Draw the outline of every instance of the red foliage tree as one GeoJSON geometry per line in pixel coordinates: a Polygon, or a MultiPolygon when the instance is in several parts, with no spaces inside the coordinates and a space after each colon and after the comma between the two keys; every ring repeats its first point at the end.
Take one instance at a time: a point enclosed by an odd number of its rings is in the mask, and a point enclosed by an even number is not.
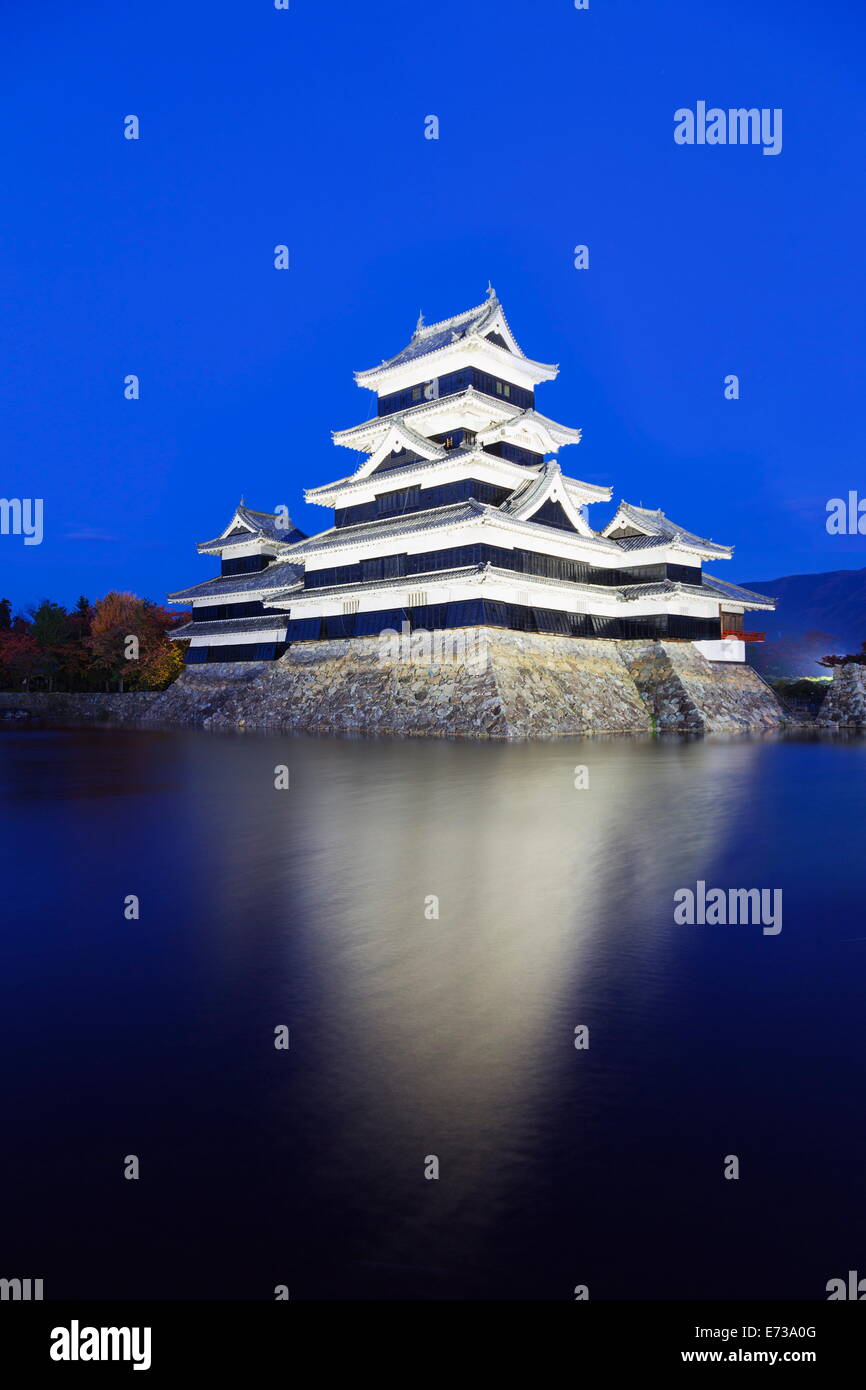
{"type": "Polygon", "coordinates": [[[0,668],[4,684],[23,685],[28,690],[30,679],[42,669],[44,654],[34,637],[27,631],[18,630],[14,628],[0,630],[0,668]]]}

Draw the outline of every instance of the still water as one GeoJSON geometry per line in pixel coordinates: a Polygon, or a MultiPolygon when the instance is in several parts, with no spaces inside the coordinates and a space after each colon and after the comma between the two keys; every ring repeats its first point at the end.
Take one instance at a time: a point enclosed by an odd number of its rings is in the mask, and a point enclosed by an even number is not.
{"type": "Polygon", "coordinates": [[[3,1276],[44,1278],[46,1298],[271,1298],[282,1283],[294,1298],[570,1298],[581,1283],[593,1298],[824,1298],[827,1279],[866,1268],[866,935],[863,816],[866,743],[803,740],[577,741],[509,745],[82,729],[3,732],[0,744],[3,886],[2,958],[3,1276]],[[783,890],[783,931],[770,937],[757,925],[676,925],[673,894],[695,884],[783,890]],[[123,1179],[126,1156],[139,1157],[140,1180],[123,1179]],[[739,1157],[740,1179],[724,1179],[726,1156],[739,1157]],[[140,898],[140,920],[124,919],[129,894],[140,898]],[[274,789],[276,766],[289,767],[289,790],[274,789]],[[290,1028],[289,1051],[273,1047],[278,1026],[290,1028]],[[590,788],[575,788],[575,766],[587,766],[590,788]],[[589,1050],[573,1046],[578,1026],[589,1028],[589,1050]],[[439,1180],[424,1178],[430,1155],[439,1159],[439,1180]]]}

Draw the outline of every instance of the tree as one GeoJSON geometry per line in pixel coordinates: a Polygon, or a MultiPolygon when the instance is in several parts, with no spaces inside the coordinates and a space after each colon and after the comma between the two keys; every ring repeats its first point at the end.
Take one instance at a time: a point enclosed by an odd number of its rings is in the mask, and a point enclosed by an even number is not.
{"type": "Polygon", "coordinates": [[[175,613],[129,593],[111,592],[94,605],[82,595],[72,611],[46,598],[27,615],[17,614],[13,617],[9,600],[0,600],[0,685],[10,688],[30,687],[34,677],[45,677],[50,689],[83,690],[116,684],[119,689],[160,689],[171,683],[182,670],[185,644],[169,640],[171,630],[188,620],[188,613],[175,613]]]}
{"type": "Polygon", "coordinates": [[[67,689],[87,689],[91,683],[92,653],[86,640],[90,635],[91,622],[93,610],[89,600],[81,595],[74,609],[69,612],[67,622],[69,637],[60,652],[61,676],[67,689]]]}
{"type": "MultiPolygon", "coordinates": [[[[188,643],[172,641],[166,636],[151,646],[143,661],[139,679],[141,687],[147,689],[163,689],[173,682],[184,670],[184,653],[188,643]]],[[[175,615],[169,615],[174,620],[175,615]]]]}
{"type": "Polygon", "coordinates": [[[841,656],[832,654],[819,659],[817,664],[826,668],[831,668],[851,664],[857,664],[866,665],[866,640],[861,644],[861,648],[859,653],[841,656]]]}
{"type": "Polygon", "coordinates": [[[39,606],[31,611],[31,635],[35,640],[42,654],[42,664],[41,671],[48,679],[49,690],[53,689],[55,677],[63,664],[63,658],[71,635],[68,615],[62,606],[47,599],[43,599],[39,606]]]}
{"type": "Polygon", "coordinates": [[[74,609],[70,611],[69,618],[71,627],[80,638],[89,635],[93,614],[93,608],[88,598],[82,595],[78,600],[74,609]]]}
{"type": "Polygon", "coordinates": [[[90,635],[86,640],[93,655],[94,666],[110,680],[115,679],[121,691],[126,684],[135,688],[160,688],[180,673],[182,658],[165,634],[178,624],[178,617],[149,600],[141,599],[129,593],[111,592],[94,605],[90,635]]]}
{"type": "Polygon", "coordinates": [[[132,670],[130,652],[140,645],[138,629],[141,624],[143,604],[141,600],[127,592],[111,591],[95,604],[92,618],[90,635],[86,640],[93,656],[93,666],[106,680],[106,690],[115,678],[121,691],[132,670]],[[129,641],[135,638],[135,646],[129,641]]]}
{"type": "Polygon", "coordinates": [[[4,630],[0,632],[0,671],[3,677],[3,684],[24,685],[24,689],[29,689],[30,680],[41,668],[43,661],[43,653],[35,639],[26,631],[4,630]]]}

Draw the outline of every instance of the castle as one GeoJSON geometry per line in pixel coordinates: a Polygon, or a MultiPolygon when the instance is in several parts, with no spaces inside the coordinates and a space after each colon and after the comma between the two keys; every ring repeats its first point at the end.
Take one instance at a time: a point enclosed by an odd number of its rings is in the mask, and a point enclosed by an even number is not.
{"type": "Polygon", "coordinates": [[[695,535],[657,511],[621,502],[611,520],[598,532],[589,522],[590,507],[611,500],[611,489],[572,477],[559,465],[560,450],[580,443],[581,431],[545,416],[536,407],[536,389],[558,375],[558,367],[528,358],[518,344],[492,287],[481,305],[429,326],[420,318],[409,343],[393,357],[355,375],[357,384],[375,393],[377,414],[365,422],[334,433],[334,443],[365,455],[354,473],[306,491],[307,501],[333,510],[333,525],[307,537],[282,516],[238,506],[221,535],[198,544],[199,553],[220,557],[220,575],[170,595],[170,602],[192,605],[192,620],[171,635],[187,642],[186,663],[272,662],[297,643],[374,636],[389,631],[485,627],[580,638],[685,640],[712,663],[745,661],[745,613],[775,608],[774,601],[703,572],[703,564],[730,558],[732,548],[695,535]]]}

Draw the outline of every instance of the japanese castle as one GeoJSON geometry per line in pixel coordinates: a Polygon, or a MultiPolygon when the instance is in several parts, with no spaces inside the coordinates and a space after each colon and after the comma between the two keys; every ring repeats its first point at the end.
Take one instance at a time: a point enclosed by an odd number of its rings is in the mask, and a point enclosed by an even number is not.
{"type": "Polygon", "coordinates": [[[252,510],[241,502],[222,534],[198,545],[199,552],[220,557],[221,575],[170,595],[170,602],[192,606],[191,621],[171,634],[188,643],[186,662],[264,661],[279,658],[291,643],[374,636],[389,631],[489,626],[527,632],[607,639],[658,638],[691,641],[709,660],[745,660],[744,612],[774,609],[774,601],[702,572],[703,562],[730,558],[732,549],[685,530],[658,511],[623,503],[600,532],[587,520],[590,506],[611,501],[612,489],[574,478],[560,467],[559,451],[580,441],[581,430],[560,424],[536,410],[535,389],[558,376],[558,367],[528,358],[518,344],[492,287],[484,304],[432,325],[419,320],[408,346],[387,361],[355,375],[356,384],[375,393],[377,412],[366,422],[335,432],[333,442],[365,456],[354,473],[306,491],[307,501],[333,510],[333,525],[308,538],[285,516],[252,510]]]}

